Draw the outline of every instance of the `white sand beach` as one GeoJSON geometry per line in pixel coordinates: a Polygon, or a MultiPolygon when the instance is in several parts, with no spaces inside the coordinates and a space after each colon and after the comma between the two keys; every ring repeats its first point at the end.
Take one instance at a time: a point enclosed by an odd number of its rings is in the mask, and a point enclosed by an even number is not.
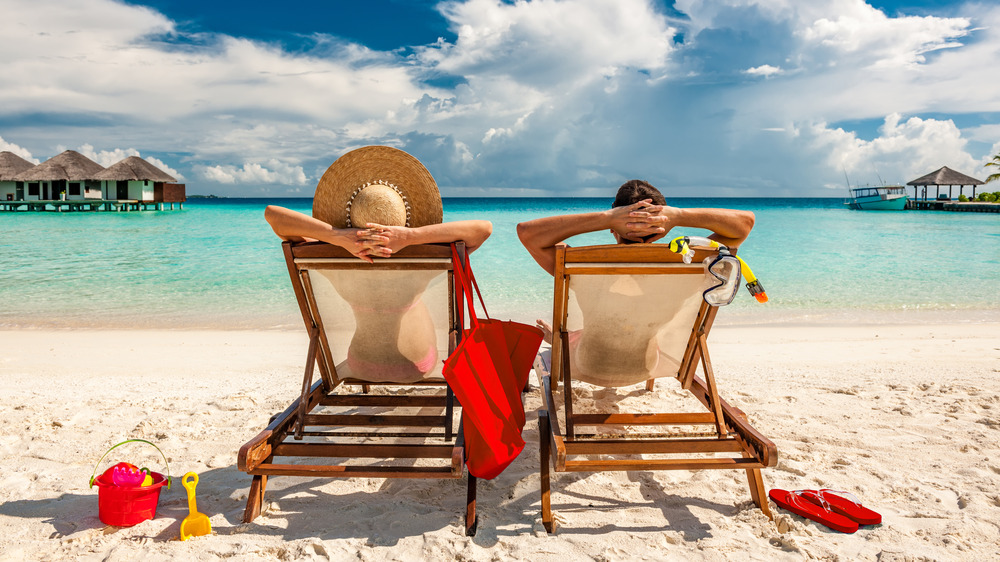
{"type": "MultiPolygon", "coordinates": [[[[752,506],[742,471],[555,474],[552,502],[561,526],[556,534],[547,536],[540,522],[536,410],[541,402],[537,386],[527,395],[526,450],[506,472],[479,487],[479,533],[472,539],[463,535],[464,480],[330,480],[273,477],[266,493],[264,514],[248,525],[240,522],[251,478],[236,469],[237,450],[298,394],[307,341],[302,331],[2,331],[0,340],[0,560],[165,560],[169,559],[296,560],[725,560],[729,559],[982,560],[1000,556],[1000,322],[845,326],[717,326],[711,335],[712,356],[723,397],[747,412],[754,426],[778,445],[779,464],[762,472],[767,489],[831,488],[849,491],[883,515],[883,524],[845,536],[775,507],[773,523],[752,506]],[[98,492],[86,484],[100,456],[112,445],[129,437],[155,441],[168,457],[175,484],[161,495],[156,518],[130,528],[107,527],[97,518],[98,492]],[[199,473],[198,510],[210,516],[214,535],[178,541],[180,522],[187,514],[187,499],[178,477],[189,470],[199,473]]],[[[128,460],[135,450],[153,469],[161,469],[156,452],[132,443],[115,451],[111,460],[128,460]]],[[[660,381],[648,401],[674,394],[675,381],[660,381]]]]}

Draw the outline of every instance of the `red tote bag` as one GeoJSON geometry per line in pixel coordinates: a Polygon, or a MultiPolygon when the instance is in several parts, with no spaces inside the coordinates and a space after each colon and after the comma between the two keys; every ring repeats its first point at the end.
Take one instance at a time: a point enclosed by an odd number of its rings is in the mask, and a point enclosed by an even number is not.
{"type": "MultiPolygon", "coordinates": [[[[518,334],[516,329],[509,337],[505,325],[509,323],[489,319],[481,320],[476,317],[472,292],[471,269],[464,264],[453,247],[453,255],[456,293],[459,298],[460,311],[467,306],[470,312],[470,328],[463,331],[463,337],[457,348],[445,362],[443,374],[463,409],[463,421],[466,449],[466,463],[471,475],[481,478],[490,479],[497,477],[518,455],[526,444],[520,434],[524,424],[524,414],[520,394],[525,385],[530,363],[521,376],[511,361],[513,351],[519,368],[525,361],[523,357],[530,351],[531,337],[518,334]]],[[[540,329],[538,342],[532,355],[537,352],[541,340],[540,329]]]]}
{"type": "Polygon", "coordinates": [[[528,378],[544,336],[542,330],[536,327],[512,321],[502,321],[489,318],[482,296],[470,265],[466,264],[465,274],[468,281],[467,285],[471,283],[475,290],[487,319],[478,319],[480,324],[498,324],[503,332],[514,378],[516,385],[505,385],[504,387],[518,422],[519,431],[524,428],[525,420],[523,405],[520,397],[521,391],[527,387],[528,378]]]}

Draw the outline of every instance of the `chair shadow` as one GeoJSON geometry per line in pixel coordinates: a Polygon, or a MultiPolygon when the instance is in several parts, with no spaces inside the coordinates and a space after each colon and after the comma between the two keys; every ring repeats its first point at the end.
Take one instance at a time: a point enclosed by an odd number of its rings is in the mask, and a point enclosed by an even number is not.
{"type": "MultiPolygon", "coordinates": [[[[319,489],[332,479],[285,477],[271,479],[265,495],[265,512],[249,524],[241,522],[252,477],[232,466],[200,472],[196,494],[197,510],[213,520],[213,534],[223,535],[247,533],[281,537],[285,540],[312,538],[331,539],[365,538],[370,546],[393,546],[402,538],[453,527],[458,534],[464,533],[466,478],[443,482],[432,480],[385,479],[377,490],[335,495],[319,489]],[[361,505],[368,517],[359,522],[350,512],[361,505]],[[453,500],[440,501],[441,496],[454,496],[453,500]],[[266,510],[271,505],[280,505],[280,509],[266,510]],[[279,525],[273,519],[282,519],[279,525]]],[[[95,486],[93,491],[64,493],[51,498],[11,500],[0,504],[0,515],[39,521],[54,528],[49,538],[57,539],[75,534],[103,530],[104,534],[118,533],[128,528],[104,524],[99,517],[99,489],[95,486]]],[[[130,534],[129,538],[146,538],[156,541],[179,540],[181,522],[189,514],[187,494],[176,475],[170,489],[163,487],[159,497],[153,526],[141,527],[153,531],[146,534],[130,534]]]]}
{"type": "MultiPolygon", "coordinates": [[[[734,517],[739,509],[733,504],[716,503],[696,496],[668,493],[652,479],[652,472],[628,472],[629,480],[640,483],[640,493],[647,501],[623,501],[604,495],[586,493],[567,489],[572,483],[585,479],[588,474],[576,473],[552,473],[552,509],[554,513],[584,513],[603,512],[614,513],[626,509],[658,508],[663,518],[661,524],[645,525],[624,525],[617,523],[609,523],[598,526],[576,526],[563,522],[558,525],[557,534],[596,535],[614,531],[637,532],[661,532],[667,530],[677,530],[686,541],[692,542],[711,537],[711,526],[692,511],[693,507],[715,511],[723,516],[734,517]],[[567,501],[566,496],[575,501],[567,501]]],[[[540,517],[540,499],[533,496],[525,507],[527,511],[534,510],[540,517]]]]}
{"type": "MultiPolygon", "coordinates": [[[[92,491],[82,493],[68,492],[52,498],[12,500],[0,504],[0,514],[10,517],[38,520],[49,525],[54,529],[48,538],[56,539],[79,533],[102,530],[105,535],[117,533],[127,528],[105,524],[99,518],[100,487],[94,486],[92,491]]],[[[156,532],[149,534],[131,534],[129,538],[146,538],[156,541],[179,540],[181,520],[188,515],[186,493],[180,483],[181,478],[174,476],[169,490],[166,486],[161,488],[154,519],[161,524],[156,526],[156,532]],[[175,520],[164,528],[162,523],[170,518],[175,520]]],[[[209,471],[200,476],[212,478],[210,474],[217,471],[209,471]]]]}
{"type": "MultiPolygon", "coordinates": [[[[458,536],[464,536],[464,519],[467,476],[459,479],[387,479],[359,490],[343,494],[321,489],[332,481],[328,478],[282,477],[269,479],[262,515],[249,524],[242,521],[251,478],[233,465],[200,472],[196,508],[213,520],[213,533],[220,535],[250,534],[279,537],[286,541],[313,538],[324,540],[364,539],[369,546],[393,546],[403,539],[449,528],[458,536]]],[[[609,497],[567,489],[571,484],[587,477],[584,473],[553,474],[553,509],[558,513],[576,513],[657,507],[663,515],[663,524],[645,525],[605,524],[595,527],[560,525],[558,534],[598,535],[612,531],[649,532],[677,529],[688,542],[711,536],[711,527],[693,512],[692,507],[715,511],[724,516],[733,516],[738,510],[734,505],[719,504],[695,497],[665,492],[649,472],[628,473],[631,480],[639,483],[643,502],[622,502],[609,497]]],[[[478,493],[479,532],[470,540],[479,547],[493,547],[501,538],[539,532],[540,494],[536,487],[514,498],[512,490],[538,475],[537,431],[527,431],[536,426],[530,418],[526,427],[527,447],[511,466],[493,481],[479,481],[478,493]]],[[[13,500],[0,504],[0,515],[41,521],[53,527],[51,538],[59,538],[82,532],[103,530],[104,534],[122,533],[125,529],[107,525],[98,519],[98,489],[92,491],[64,493],[52,498],[13,500]]],[[[157,525],[141,528],[148,534],[128,534],[129,538],[141,537],[163,542],[179,539],[181,521],[188,515],[187,495],[176,475],[170,489],[162,487],[155,518],[157,525]]]]}

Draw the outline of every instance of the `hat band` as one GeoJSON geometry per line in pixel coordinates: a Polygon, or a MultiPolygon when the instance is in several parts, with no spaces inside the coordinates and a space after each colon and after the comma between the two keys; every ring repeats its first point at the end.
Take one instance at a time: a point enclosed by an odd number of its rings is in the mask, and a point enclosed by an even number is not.
{"type": "Polygon", "coordinates": [[[380,180],[373,180],[365,183],[353,191],[346,205],[346,228],[353,228],[351,217],[351,208],[355,198],[359,194],[365,189],[373,185],[383,185],[391,188],[399,195],[403,202],[405,210],[405,226],[410,228],[411,222],[411,208],[407,196],[394,184],[380,180]]]}

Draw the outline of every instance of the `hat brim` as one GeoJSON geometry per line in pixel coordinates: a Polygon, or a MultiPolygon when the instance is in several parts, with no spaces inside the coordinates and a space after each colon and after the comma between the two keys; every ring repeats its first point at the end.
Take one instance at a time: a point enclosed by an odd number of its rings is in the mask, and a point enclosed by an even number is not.
{"type": "Polygon", "coordinates": [[[427,169],[413,156],[401,150],[386,146],[367,146],[348,152],[336,160],[324,173],[317,186],[313,204],[313,216],[338,228],[346,228],[348,224],[348,203],[356,190],[366,184],[375,183],[392,184],[402,193],[409,207],[409,227],[415,227],[441,223],[443,219],[443,208],[437,184],[427,169]]]}

